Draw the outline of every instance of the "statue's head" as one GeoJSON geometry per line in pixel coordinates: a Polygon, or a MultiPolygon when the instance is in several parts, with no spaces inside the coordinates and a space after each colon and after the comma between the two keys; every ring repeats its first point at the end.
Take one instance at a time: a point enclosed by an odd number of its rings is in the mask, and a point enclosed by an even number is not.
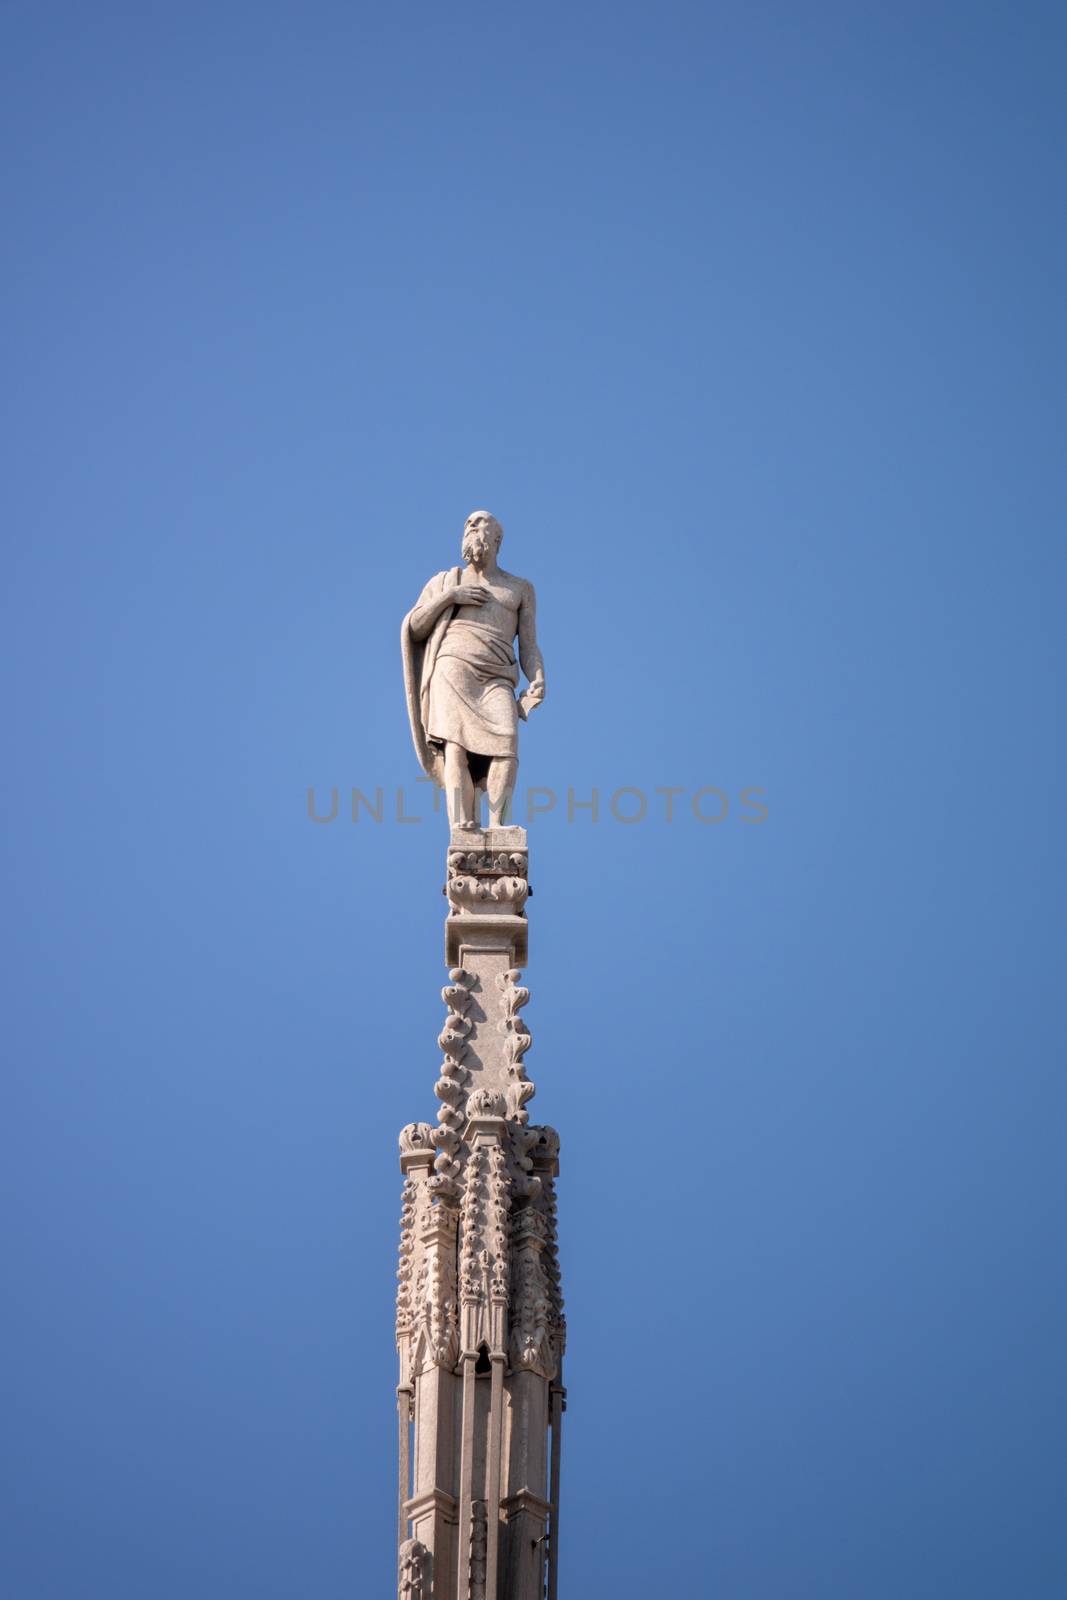
{"type": "Polygon", "coordinates": [[[462,544],[462,558],[477,565],[481,563],[491,551],[494,556],[499,552],[504,530],[494,516],[483,510],[476,510],[469,515],[465,522],[462,544]]]}

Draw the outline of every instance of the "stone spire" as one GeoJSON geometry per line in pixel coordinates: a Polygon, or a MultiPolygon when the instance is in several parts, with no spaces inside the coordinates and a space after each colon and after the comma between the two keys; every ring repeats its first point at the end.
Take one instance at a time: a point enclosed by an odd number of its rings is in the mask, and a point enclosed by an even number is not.
{"type": "Polygon", "coordinates": [[[403,1190],[397,1307],[399,1464],[399,1600],[544,1600],[556,1600],[564,1321],[557,1248],[555,1183],[560,1139],[553,1129],[530,1123],[527,1107],[535,1092],[524,1065],[532,1037],[522,1014],[530,993],[519,981],[527,959],[528,854],[526,832],[519,827],[453,828],[448,852],[444,1003],[436,1126],[412,1122],[399,1135],[403,1190]]]}

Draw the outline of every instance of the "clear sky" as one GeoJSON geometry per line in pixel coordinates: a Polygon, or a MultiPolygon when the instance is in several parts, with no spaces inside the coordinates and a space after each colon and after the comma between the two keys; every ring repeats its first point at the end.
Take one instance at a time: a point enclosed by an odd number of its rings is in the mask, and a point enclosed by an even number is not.
{"type": "Polygon", "coordinates": [[[562,1130],[561,1226],[570,1330],[561,1559],[562,1598],[703,1595],[731,1600],[1056,1600],[1066,1593],[1062,763],[1065,9],[1045,3],[467,5],[8,3],[2,6],[5,824],[4,1473],[0,1589],[11,1600],[368,1600],[393,1588],[396,1130],[436,1111],[444,830],[419,785],[403,709],[397,628],[426,578],[457,560],[463,516],[486,504],[505,524],[504,565],[536,580],[549,695],[524,737],[521,780],[561,796],[531,827],[531,1111],[562,1130]],[[384,789],[387,821],[349,820],[350,788],[384,789]],[[640,824],[617,823],[607,802],[624,785],[650,796],[640,824]],[[336,823],[308,821],[307,788],[342,791],[336,823]],[[721,823],[693,816],[696,789],[725,792],[721,823]],[[743,788],[763,790],[766,820],[745,821],[743,788]],[[597,786],[603,813],[565,814],[597,786]],[[396,785],[422,823],[395,821],[396,785]],[[659,787],[684,790],[669,824],[659,787]]]}

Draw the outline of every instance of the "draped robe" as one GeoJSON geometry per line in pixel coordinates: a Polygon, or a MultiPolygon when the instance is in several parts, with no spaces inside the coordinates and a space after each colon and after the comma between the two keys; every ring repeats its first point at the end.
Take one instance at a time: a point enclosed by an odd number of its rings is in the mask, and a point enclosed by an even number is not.
{"type": "Polygon", "coordinates": [[[401,640],[408,711],[414,745],[424,772],[443,787],[443,745],[446,740],[460,745],[472,758],[472,773],[478,782],[492,758],[517,756],[517,709],[515,693],[520,678],[513,648],[496,631],[479,622],[473,608],[464,616],[455,605],[442,611],[425,641],[416,641],[410,625],[415,610],[439,597],[446,588],[459,582],[463,569],[458,567],[436,575],[423,589],[415,608],[403,619],[401,640]]]}

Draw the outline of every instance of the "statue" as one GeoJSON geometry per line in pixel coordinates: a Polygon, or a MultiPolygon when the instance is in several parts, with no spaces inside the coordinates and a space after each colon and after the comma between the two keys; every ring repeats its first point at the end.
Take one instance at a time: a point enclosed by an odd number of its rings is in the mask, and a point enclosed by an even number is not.
{"type": "Polygon", "coordinates": [[[518,772],[517,723],[543,701],[545,691],[543,662],[536,642],[534,586],[500,568],[496,561],[504,530],[489,512],[475,510],[465,522],[461,552],[467,564],[438,574],[427,584],[402,624],[402,650],[409,717],[416,751],[424,772],[446,791],[450,820],[459,827],[480,828],[480,792],[487,792],[490,826],[505,823],[518,772]],[[520,664],[529,686],[517,697],[520,664]],[[518,638],[518,664],[512,646],[518,638]]]}

